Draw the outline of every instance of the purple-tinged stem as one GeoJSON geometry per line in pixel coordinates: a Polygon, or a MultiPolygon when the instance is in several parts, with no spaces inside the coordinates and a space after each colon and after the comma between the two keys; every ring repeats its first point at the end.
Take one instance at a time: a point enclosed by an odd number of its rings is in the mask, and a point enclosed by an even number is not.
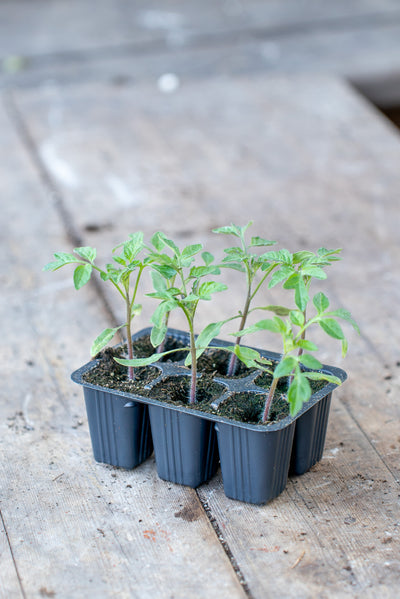
{"type": "MultiPolygon", "coordinates": [[[[251,299],[251,293],[249,289],[249,291],[246,300],[245,306],[243,311],[241,320],[239,328],[239,333],[244,329],[246,322],[250,305],[251,299]]],[[[230,357],[227,373],[227,376],[233,376],[236,372],[237,364],[237,360],[238,360],[236,355],[232,353],[230,357]]],[[[235,343],[235,347],[239,347],[241,340],[241,336],[237,336],[235,343]]]]}
{"type": "Polygon", "coordinates": [[[267,422],[269,418],[269,415],[271,407],[275,392],[278,382],[279,379],[273,379],[265,404],[264,409],[262,420],[263,423],[267,422]]]}
{"type": "MultiPolygon", "coordinates": [[[[127,323],[126,327],[127,333],[128,359],[133,359],[133,347],[131,331],[131,321],[130,306],[129,297],[127,297],[127,323]]],[[[135,378],[134,370],[133,366],[128,366],[128,380],[134,380],[135,378]]]]}
{"type": "Polygon", "coordinates": [[[195,340],[193,329],[191,328],[190,332],[191,362],[191,378],[190,389],[189,404],[193,404],[197,403],[196,394],[197,365],[196,353],[195,340]]]}

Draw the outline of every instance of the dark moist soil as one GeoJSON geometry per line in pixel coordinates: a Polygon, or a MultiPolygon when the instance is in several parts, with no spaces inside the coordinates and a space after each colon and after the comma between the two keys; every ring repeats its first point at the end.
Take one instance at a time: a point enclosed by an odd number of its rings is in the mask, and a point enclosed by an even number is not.
{"type": "MultiPolygon", "coordinates": [[[[224,392],[225,388],[214,381],[211,375],[205,373],[197,380],[196,391],[197,404],[189,405],[190,387],[190,376],[181,376],[167,377],[159,383],[155,385],[149,394],[150,397],[164,402],[186,407],[203,410],[205,408],[224,392]]],[[[208,408],[204,411],[210,411],[208,408]]]]}
{"type": "MultiPolygon", "coordinates": [[[[221,350],[210,348],[198,359],[198,371],[201,375],[197,382],[196,394],[197,403],[189,406],[190,376],[168,376],[150,390],[144,387],[160,374],[160,369],[152,367],[135,368],[135,380],[129,380],[127,376],[127,368],[117,363],[113,357],[127,358],[127,349],[125,345],[114,348],[107,348],[96,356],[97,364],[83,376],[84,381],[101,386],[139,395],[217,415],[250,424],[260,424],[265,402],[272,378],[269,373],[262,373],[253,381],[256,385],[265,389],[265,393],[246,392],[233,394],[215,409],[210,405],[227,390],[225,386],[215,382],[212,378],[226,376],[230,354],[221,350]]],[[[269,423],[284,419],[289,413],[289,406],[286,398],[288,378],[279,380],[271,410],[269,423]]],[[[134,343],[134,357],[147,357],[156,352],[147,337],[143,337],[134,343]]],[[[187,354],[183,351],[179,351],[164,357],[159,361],[172,362],[183,362],[187,354]]],[[[235,378],[242,378],[255,371],[238,361],[235,378]]],[[[168,338],[166,344],[165,351],[185,347],[183,343],[173,338],[168,338]]],[[[313,394],[326,385],[323,381],[310,381],[313,394]]]]}
{"type": "MultiPolygon", "coordinates": [[[[119,364],[114,359],[114,357],[123,358],[127,358],[127,347],[126,345],[112,348],[107,348],[100,352],[95,358],[98,362],[95,367],[84,374],[83,378],[86,382],[112,389],[149,396],[148,392],[143,388],[161,373],[156,367],[145,367],[135,368],[135,380],[129,380],[127,376],[127,367],[119,364]]],[[[134,342],[133,347],[135,357],[140,358],[150,357],[155,351],[150,341],[149,335],[134,342]]],[[[185,347],[185,345],[175,339],[169,339],[166,344],[165,351],[185,347]]],[[[178,351],[168,356],[170,362],[174,362],[183,359],[187,354],[183,351],[178,351]]],[[[166,356],[160,360],[166,362],[166,356]]]]}
{"type": "MultiPolygon", "coordinates": [[[[263,372],[254,381],[257,386],[265,388],[266,393],[238,393],[234,394],[220,405],[217,411],[213,410],[211,406],[209,411],[231,419],[252,424],[261,424],[261,421],[268,392],[273,378],[270,374],[263,372]]],[[[288,378],[281,378],[278,383],[274,399],[272,403],[269,422],[276,422],[281,420],[289,415],[289,405],[287,401],[287,391],[289,382],[288,378]]],[[[323,388],[327,383],[323,381],[310,381],[310,385],[313,393],[323,388]]],[[[275,364],[270,367],[274,368],[275,364]]]]}
{"type": "MultiPolygon", "coordinates": [[[[198,371],[208,373],[218,377],[226,377],[231,353],[215,348],[209,348],[202,354],[198,360],[198,371]]],[[[243,378],[255,370],[247,368],[243,363],[238,360],[235,373],[234,378],[243,378]]]]}

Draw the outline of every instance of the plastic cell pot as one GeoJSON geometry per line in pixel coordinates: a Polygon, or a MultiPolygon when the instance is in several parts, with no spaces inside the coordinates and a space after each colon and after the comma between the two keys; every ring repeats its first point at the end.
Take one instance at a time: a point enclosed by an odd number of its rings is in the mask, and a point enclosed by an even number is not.
{"type": "Polygon", "coordinates": [[[257,504],[263,504],[278,496],[285,489],[287,482],[295,426],[294,422],[278,430],[270,431],[263,426],[242,425],[241,423],[226,423],[218,422],[216,426],[224,490],[227,497],[241,501],[257,504]]]}
{"type": "Polygon", "coordinates": [[[323,454],[331,402],[332,392],[329,392],[324,396],[314,401],[314,405],[296,419],[296,425],[294,437],[290,470],[290,474],[300,475],[306,472],[321,459],[323,454]]]}
{"type": "MultiPolygon", "coordinates": [[[[192,407],[159,401],[156,396],[147,397],[125,392],[106,389],[85,382],[82,377],[94,364],[93,360],[71,375],[74,381],[84,386],[86,404],[95,460],[132,468],[150,455],[152,449],[148,415],[149,411],[158,475],[163,479],[195,488],[212,477],[216,470],[220,459],[224,490],[227,496],[236,500],[259,504],[266,503],[279,495],[285,487],[289,474],[303,474],[322,458],[332,393],[336,386],[329,382],[309,399],[295,417],[288,416],[279,421],[266,425],[241,423],[212,413],[198,411],[192,407]]],[[[254,383],[255,373],[241,379],[230,379],[226,377],[215,377],[214,381],[225,386],[224,395],[236,392],[261,392],[254,383]]],[[[159,369],[158,384],[170,376],[189,374],[181,363],[157,363],[153,365],[159,369]]],[[[347,375],[343,370],[324,365],[324,371],[344,381],[347,375]]],[[[188,344],[188,334],[169,329],[169,336],[184,344],[188,344]]],[[[258,350],[265,358],[279,361],[279,353],[258,350]]],[[[150,329],[145,329],[133,336],[133,340],[149,335],[150,329]]],[[[210,346],[228,345],[225,341],[214,340],[210,346]]]]}
{"type": "Polygon", "coordinates": [[[149,419],[147,406],[108,390],[103,390],[87,384],[82,380],[79,369],[73,375],[73,380],[83,385],[86,409],[94,458],[98,462],[105,463],[127,469],[131,469],[137,466],[150,456],[153,450],[149,419]]]}
{"type": "Polygon", "coordinates": [[[218,452],[215,429],[213,423],[196,415],[189,414],[179,409],[175,410],[156,405],[149,405],[151,426],[154,442],[154,446],[157,470],[159,477],[168,481],[185,485],[195,488],[209,479],[214,475],[218,467],[218,452]]]}

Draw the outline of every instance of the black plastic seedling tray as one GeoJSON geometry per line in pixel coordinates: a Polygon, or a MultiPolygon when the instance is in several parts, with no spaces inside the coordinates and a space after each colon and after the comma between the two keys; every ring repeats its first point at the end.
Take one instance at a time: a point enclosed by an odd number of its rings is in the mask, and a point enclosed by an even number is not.
{"type": "MultiPolygon", "coordinates": [[[[153,440],[158,473],[160,477],[169,481],[195,487],[206,481],[217,471],[219,454],[225,493],[228,497],[252,503],[265,503],[280,494],[285,488],[289,471],[294,474],[303,474],[322,458],[332,392],[337,385],[329,383],[312,395],[295,417],[289,416],[267,425],[242,423],[211,413],[201,412],[191,407],[181,406],[151,398],[97,386],[83,380],[83,375],[97,364],[95,359],[73,372],[72,380],[83,386],[95,460],[127,468],[134,468],[151,454],[153,440]],[[149,416],[151,423],[151,436],[149,432],[149,416]]],[[[244,381],[245,391],[251,392],[253,387],[246,378],[230,380],[219,376],[214,379],[225,387],[224,393],[240,392],[240,381],[244,381]]],[[[163,373],[162,362],[153,365],[160,370],[159,381],[172,375],[187,375],[182,362],[170,363],[163,373]]],[[[169,329],[168,336],[187,346],[189,339],[187,333],[169,329]]],[[[343,382],[347,377],[344,371],[336,367],[324,366],[323,371],[337,377],[343,382]]],[[[274,352],[258,350],[266,359],[279,360],[281,356],[274,352]]],[[[149,327],[132,336],[134,341],[151,333],[149,327]]],[[[210,345],[214,347],[231,345],[223,340],[214,340],[210,345]]]]}

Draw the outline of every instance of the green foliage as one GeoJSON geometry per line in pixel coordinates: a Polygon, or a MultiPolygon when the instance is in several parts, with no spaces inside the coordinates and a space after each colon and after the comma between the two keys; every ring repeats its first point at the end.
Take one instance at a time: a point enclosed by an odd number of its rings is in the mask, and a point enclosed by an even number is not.
{"type": "MultiPolygon", "coordinates": [[[[140,279],[143,271],[151,262],[151,257],[147,256],[143,259],[139,257],[144,248],[143,233],[138,232],[133,234],[124,242],[112,250],[112,262],[108,263],[104,268],[100,268],[95,262],[97,255],[96,249],[89,246],[74,248],[74,254],[59,252],[54,254],[55,260],[45,266],[44,270],[53,271],[70,264],[76,265],[73,274],[73,282],[76,290],[80,290],[91,278],[93,271],[98,271],[101,280],[105,282],[109,281],[123,299],[125,304],[126,322],[116,328],[106,328],[94,341],[91,348],[91,355],[94,356],[108,344],[118,330],[125,328],[129,356],[133,357],[131,334],[131,321],[141,312],[142,306],[136,300],[140,279]]],[[[129,375],[133,379],[133,371],[129,370],[129,375]]]]}
{"type": "Polygon", "coordinates": [[[116,327],[114,328],[106,328],[94,341],[91,348],[91,355],[96,356],[111,340],[117,332],[121,327],[116,327]]]}
{"type": "MultiPolygon", "coordinates": [[[[214,294],[226,290],[227,286],[223,283],[208,278],[220,275],[220,267],[214,263],[214,257],[209,251],[203,251],[202,243],[189,245],[180,250],[173,240],[169,239],[165,234],[159,231],[151,239],[150,255],[153,267],[152,278],[154,291],[146,295],[160,301],[151,318],[153,326],[151,334],[151,341],[154,347],[159,346],[164,340],[167,332],[169,315],[174,309],[181,309],[186,319],[190,334],[190,353],[186,360],[186,365],[191,366],[192,376],[189,403],[196,403],[196,386],[197,360],[208,346],[212,338],[218,334],[225,321],[208,325],[200,334],[196,342],[195,331],[195,318],[200,301],[211,301],[214,294]],[[195,258],[200,255],[201,264],[194,265],[195,258]]],[[[137,361],[125,361],[126,365],[137,365],[137,361]]],[[[153,354],[154,358],[161,354],[153,354]]]]}
{"type": "MultiPolygon", "coordinates": [[[[248,316],[251,311],[251,305],[255,297],[270,274],[276,266],[275,262],[270,260],[270,253],[265,253],[261,254],[252,252],[253,248],[261,248],[274,245],[276,242],[257,236],[252,236],[249,244],[246,240],[246,231],[252,223],[251,221],[246,225],[242,227],[233,224],[215,229],[212,231],[219,234],[232,235],[237,239],[239,244],[225,249],[226,256],[221,262],[220,266],[233,269],[244,273],[246,277],[246,291],[244,305],[242,311],[237,315],[241,318],[239,332],[244,329],[248,316]],[[258,274],[262,273],[260,278],[256,284],[258,274]]],[[[229,377],[234,374],[236,369],[236,361],[237,355],[234,351],[230,360],[227,373],[229,377]]],[[[238,335],[236,341],[237,347],[240,343],[240,335],[238,335]]],[[[274,306],[275,309],[279,307],[274,306]]]]}
{"type": "MultiPolygon", "coordinates": [[[[284,319],[276,316],[271,319],[264,319],[235,334],[241,336],[246,334],[264,330],[280,335],[282,347],[282,356],[273,373],[274,382],[271,387],[265,406],[263,419],[267,422],[276,386],[277,381],[283,377],[289,377],[289,384],[287,396],[290,407],[290,413],[294,416],[311,396],[311,388],[308,380],[321,380],[338,385],[342,382],[338,378],[323,371],[323,366],[317,358],[310,353],[303,352],[316,352],[319,348],[311,341],[303,337],[309,327],[315,324],[331,337],[342,342],[342,352],[344,356],[347,350],[347,341],[343,331],[336,319],[340,318],[351,324],[358,333],[358,327],[348,311],[342,310],[328,311],[330,303],[327,297],[320,291],[313,298],[313,304],[316,310],[314,316],[307,318],[308,306],[306,302],[303,310],[292,310],[284,319]]],[[[257,362],[258,358],[253,355],[253,361],[257,362]]]]}
{"type": "Polygon", "coordinates": [[[314,342],[306,338],[306,334],[314,325],[341,344],[343,357],[347,353],[348,343],[339,320],[349,324],[359,333],[359,328],[349,312],[343,309],[332,310],[327,296],[320,290],[311,297],[312,281],[324,281],[327,277],[327,267],[339,259],[340,249],[319,248],[316,253],[306,250],[293,253],[286,249],[263,251],[277,242],[258,236],[247,237],[250,222],[244,226],[230,225],[214,229],[215,233],[233,237],[234,245],[227,247],[222,258],[218,260],[198,242],[181,248],[161,231],[156,232],[146,245],[142,231],[131,234],[128,239],[114,248],[109,262],[102,268],[98,266],[96,249],[88,246],[74,248],[73,253],[55,252],[53,261],[44,266],[45,271],[55,271],[65,266],[73,265],[73,285],[78,291],[89,282],[94,271],[98,273],[101,281],[109,283],[124,301],[126,316],[124,324],[103,330],[92,344],[91,354],[95,355],[105,347],[119,330],[124,329],[128,347],[128,358],[116,360],[128,368],[128,377],[133,378],[133,368],[151,364],[172,352],[163,350],[171,313],[179,309],[185,316],[190,334],[189,351],[185,363],[192,371],[189,403],[196,402],[196,384],[197,360],[227,322],[240,318],[235,344],[225,348],[231,355],[228,373],[233,375],[237,358],[248,367],[270,372],[273,379],[264,410],[263,421],[267,421],[278,380],[288,378],[287,398],[291,414],[295,415],[311,395],[310,381],[322,380],[339,385],[340,379],[324,372],[321,362],[312,354],[319,350],[314,342]],[[218,279],[223,268],[230,268],[245,276],[245,301],[241,311],[220,321],[207,324],[196,338],[195,323],[199,306],[212,300],[215,294],[227,289],[227,285],[218,279]],[[141,313],[142,304],[139,300],[140,284],[143,271],[149,267],[153,290],[148,296],[158,301],[151,318],[151,343],[156,350],[153,355],[145,358],[136,358],[133,354],[131,327],[133,319],[141,313]],[[281,346],[281,359],[275,368],[255,350],[241,345],[241,340],[244,335],[262,331],[278,336],[281,346]],[[294,304],[289,307],[265,303],[253,308],[254,297],[264,288],[273,289],[277,284],[293,293],[294,304]],[[273,315],[246,327],[248,315],[257,310],[267,311],[273,315]]]}

